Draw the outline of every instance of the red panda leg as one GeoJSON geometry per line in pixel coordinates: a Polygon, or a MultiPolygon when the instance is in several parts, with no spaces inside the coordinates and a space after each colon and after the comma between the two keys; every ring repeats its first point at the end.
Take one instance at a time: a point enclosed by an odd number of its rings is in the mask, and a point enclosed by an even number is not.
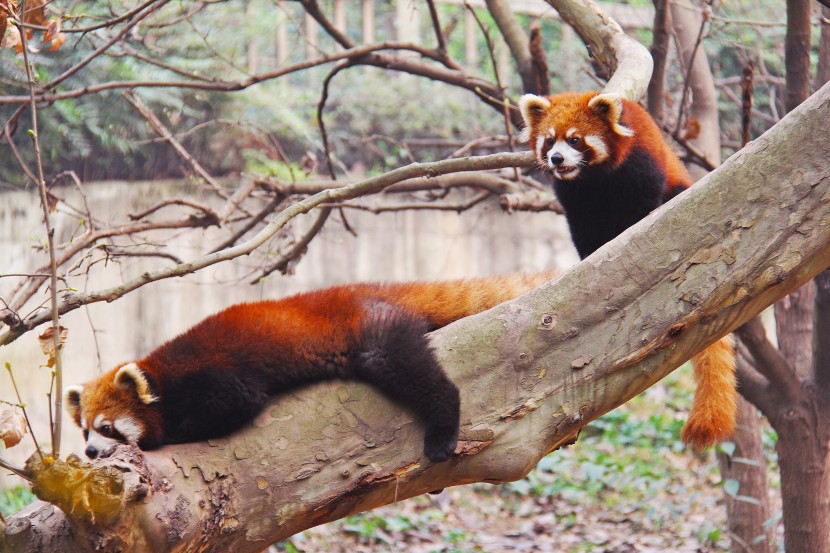
{"type": "Polygon", "coordinates": [[[370,383],[395,400],[413,409],[425,422],[424,452],[433,463],[445,460],[453,454],[458,440],[460,413],[460,399],[458,389],[447,376],[437,361],[427,338],[428,324],[427,320],[398,306],[378,302],[369,306],[365,324],[361,330],[354,366],[355,376],[370,383]]]}
{"type": "Polygon", "coordinates": [[[698,450],[715,444],[732,435],[734,429],[737,405],[734,340],[729,334],[696,355],[692,359],[697,387],[694,402],[687,421],[682,431],[682,440],[698,450]]]}

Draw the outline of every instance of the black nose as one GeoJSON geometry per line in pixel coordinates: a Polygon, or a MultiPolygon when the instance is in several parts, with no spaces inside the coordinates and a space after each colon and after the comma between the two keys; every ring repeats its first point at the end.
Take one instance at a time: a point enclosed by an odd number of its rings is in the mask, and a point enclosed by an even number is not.
{"type": "Polygon", "coordinates": [[[564,162],[564,158],[562,154],[557,152],[553,153],[550,157],[550,161],[555,165],[560,165],[564,162]]]}
{"type": "Polygon", "coordinates": [[[91,459],[95,459],[98,455],[98,451],[95,447],[91,446],[88,446],[85,450],[85,454],[91,459]]]}

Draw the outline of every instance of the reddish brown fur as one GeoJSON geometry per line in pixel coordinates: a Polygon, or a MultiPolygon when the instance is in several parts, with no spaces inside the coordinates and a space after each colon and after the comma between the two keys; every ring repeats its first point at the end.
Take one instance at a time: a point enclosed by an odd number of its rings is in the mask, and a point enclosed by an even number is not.
{"type": "MultiPolygon", "coordinates": [[[[133,380],[127,379],[120,385],[113,382],[120,366],[87,383],[82,389],[79,402],[67,396],[67,407],[79,427],[82,416],[89,428],[100,413],[108,421],[127,416],[145,428],[138,445],[146,450],[168,443],[201,439],[237,428],[252,418],[268,397],[290,386],[331,377],[353,377],[363,361],[356,361],[355,350],[368,351],[367,367],[376,362],[371,355],[400,355],[415,364],[435,362],[425,342],[405,334],[376,335],[371,328],[388,329],[389,306],[395,306],[394,319],[417,321],[403,330],[422,334],[521,295],[557,276],[555,270],[529,275],[522,274],[450,281],[379,284],[363,283],[337,286],[276,300],[235,305],[207,318],[136,362],[138,378],[145,378],[152,393],[160,399],[146,404],[139,400],[133,380]],[[205,427],[204,414],[192,413],[196,408],[216,413],[229,408],[228,416],[237,418],[224,429],[205,427]],[[388,343],[397,336],[401,343],[388,343]]],[[[430,397],[444,389],[442,383],[415,382],[430,397]]],[[[440,378],[426,373],[411,378],[440,378]]],[[[377,378],[398,378],[392,373],[377,378]]]]}
{"type": "MultiPolygon", "coordinates": [[[[523,109],[527,127],[525,134],[538,158],[541,153],[536,147],[538,136],[548,136],[551,128],[555,129],[557,138],[564,137],[568,129],[575,128],[580,137],[592,135],[601,137],[607,146],[609,158],[597,165],[607,164],[613,172],[627,160],[635,148],[647,151],[658,169],[665,177],[662,193],[663,201],[668,200],[692,185],[691,178],[680,160],[664,140],[659,129],[647,112],[635,102],[621,98],[622,110],[619,123],[634,133],[614,132],[613,108],[606,111],[594,109],[588,105],[598,92],[566,93],[544,99],[533,98],[529,105],[541,106],[545,100],[550,104],[545,110],[523,109]]],[[[735,426],[736,407],[735,356],[732,337],[726,336],[692,358],[698,391],[682,436],[684,441],[698,448],[712,445],[731,435],[735,426]]],[[[601,228],[607,221],[590,219],[573,221],[572,217],[586,219],[588,210],[581,211],[578,216],[568,212],[572,233],[576,222],[592,230],[601,228]]],[[[558,183],[564,191],[573,186],[585,186],[587,177],[578,177],[576,182],[558,183]]],[[[622,217],[630,217],[623,226],[630,226],[642,217],[623,213],[622,217]]],[[[627,187],[636,188],[643,179],[635,178],[624,183],[627,187]]],[[[601,191],[587,201],[602,202],[605,193],[601,191]]],[[[592,161],[593,152],[588,152],[588,164],[592,161]]],[[[538,159],[540,164],[547,166],[546,159],[538,159]]],[[[610,236],[616,235],[621,229],[614,229],[610,236]]],[[[631,195],[638,198],[636,189],[631,195]]],[[[646,208],[643,216],[652,208],[646,208]]],[[[584,256],[590,253],[579,251],[584,256]]]]}
{"type": "Polygon", "coordinates": [[[633,137],[625,137],[614,132],[607,118],[590,108],[588,104],[599,92],[593,91],[582,93],[565,93],[546,98],[551,102],[551,109],[546,110],[540,118],[533,121],[529,128],[529,134],[531,149],[535,144],[539,133],[546,133],[551,128],[555,128],[560,135],[570,128],[576,127],[582,135],[599,135],[609,146],[610,158],[608,162],[612,167],[617,167],[627,158],[636,144],[650,151],[667,178],[667,187],[673,195],[692,185],[692,180],[682,162],[663,139],[661,132],[646,110],[636,103],[623,98],[623,110],[620,123],[635,132],[633,137]]]}

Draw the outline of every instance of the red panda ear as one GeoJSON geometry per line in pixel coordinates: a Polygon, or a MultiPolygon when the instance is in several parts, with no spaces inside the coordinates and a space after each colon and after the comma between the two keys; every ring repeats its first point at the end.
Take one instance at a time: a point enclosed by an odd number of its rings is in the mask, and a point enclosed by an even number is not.
{"type": "Polygon", "coordinates": [[[139,400],[145,404],[149,404],[159,400],[153,395],[150,384],[143,371],[134,363],[130,363],[121,367],[116,373],[114,379],[114,384],[119,387],[128,388],[134,390],[139,400]]]}
{"type": "Polygon", "coordinates": [[[635,135],[631,129],[620,123],[623,109],[623,101],[620,95],[612,93],[607,93],[603,94],[599,94],[591,99],[587,106],[600,116],[608,120],[613,131],[620,136],[629,137],[635,135]]]}
{"type": "Polygon", "coordinates": [[[81,398],[82,386],[70,386],[65,389],[64,396],[64,404],[68,413],[78,426],[81,426],[81,398]]]}
{"type": "Polygon", "coordinates": [[[536,126],[550,107],[550,103],[547,98],[538,96],[533,94],[524,94],[519,101],[519,105],[522,116],[525,123],[525,127],[518,138],[522,142],[529,142],[531,129],[536,126]]]}

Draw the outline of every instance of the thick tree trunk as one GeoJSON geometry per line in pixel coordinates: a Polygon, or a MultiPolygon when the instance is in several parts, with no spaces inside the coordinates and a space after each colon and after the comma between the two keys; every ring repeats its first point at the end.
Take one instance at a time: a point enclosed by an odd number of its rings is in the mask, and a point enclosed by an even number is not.
{"type": "Polygon", "coordinates": [[[827,553],[830,542],[830,421],[827,398],[820,399],[811,394],[811,401],[795,406],[782,414],[782,420],[776,421],[778,436],[776,447],[779,459],[783,505],[786,551],[801,553],[827,553]],[[817,404],[822,406],[818,413],[815,408],[817,404]]]}
{"type": "Polygon", "coordinates": [[[738,413],[736,431],[731,441],[735,447],[731,454],[722,453],[718,455],[722,478],[726,480],[735,479],[739,484],[738,492],[735,497],[725,494],[727,514],[727,523],[730,533],[732,553],[771,553],[775,551],[775,528],[765,526],[770,517],[767,476],[767,467],[760,437],[760,415],[759,410],[741,396],[738,403],[738,413]]]}
{"type": "Polygon", "coordinates": [[[254,552],[306,528],[434,489],[480,481],[501,482],[522,478],[547,453],[575,438],[579,428],[653,384],[702,348],[807,281],[830,264],[830,172],[824,160],[830,157],[830,146],[823,132],[830,118],[830,85],[690,190],[652,214],[549,285],[488,312],[448,326],[432,335],[437,356],[462,391],[462,435],[456,455],[446,463],[430,464],[422,457],[420,424],[365,386],[342,382],[318,385],[277,399],[252,426],[227,439],[168,447],[145,455],[124,448],[108,463],[120,465],[124,480],[121,515],[108,527],[65,516],[52,506],[39,502],[10,518],[0,546],[4,552],[53,551],[219,551],[254,552]]]}
{"type": "MultiPolygon", "coordinates": [[[[722,480],[736,480],[740,484],[737,497],[731,497],[724,486],[724,494],[732,553],[769,553],[774,551],[774,532],[764,528],[764,524],[770,517],[766,467],[757,409],[741,396],[738,403],[739,408],[736,429],[731,441],[736,446],[732,454],[718,453],[722,480]]],[[[707,55],[702,45],[697,43],[702,18],[698,13],[675,3],[672,8],[671,23],[678,42],[678,48],[687,68],[687,77],[692,95],[689,117],[700,124],[701,132],[691,141],[713,165],[719,165],[721,161],[719,117],[717,103],[717,94],[707,55]]],[[[695,175],[707,174],[704,169],[696,166],[689,171],[695,175]]]]}

